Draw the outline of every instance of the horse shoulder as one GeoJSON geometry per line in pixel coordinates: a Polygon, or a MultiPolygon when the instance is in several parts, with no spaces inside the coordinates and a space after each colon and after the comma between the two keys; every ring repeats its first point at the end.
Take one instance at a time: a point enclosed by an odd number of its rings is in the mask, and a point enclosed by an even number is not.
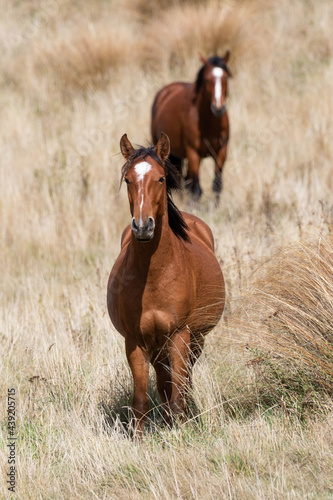
{"type": "Polygon", "coordinates": [[[192,214],[187,213],[185,212],[181,212],[190,230],[190,236],[191,240],[194,237],[202,242],[214,253],[214,237],[212,232],[209,226],[203,221],[199,218],[192,214]]]}
{"type": "Polygon", "coordinates": [[[107,304],[110,317],[114,325],[118,332],[124,335],[124,329],[120,311],[120,304],[122,301],[122,292],[127,283],[129,278],[126,275],[126,269],[125,269],[131,237],[131,229],[128,225],[122,233],[121,242],[121,250],[111,270],[107,287],[107,304]]]}
{"type": "Polygon", "coordinates": [[[152,108],[152,120],[162,115],[176,112],[180,115],[187,115],[192,106],[193,106],[194,92],[193,84],[185,82],[174,82],[162,88],[156,95],[152,108]]]}
{"type": "Polygon", "coordinates": [[[131,239],[131,228],[129,224],[124,230],[121,237],[121,249],[124,249],[129,243],[131,239]]]}

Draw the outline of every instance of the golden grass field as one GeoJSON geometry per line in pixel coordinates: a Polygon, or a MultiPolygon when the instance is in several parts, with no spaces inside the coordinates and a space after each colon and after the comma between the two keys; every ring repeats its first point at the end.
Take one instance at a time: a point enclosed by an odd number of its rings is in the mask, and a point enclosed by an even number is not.
{"type": "Polygon", "coordinates": [[[322,499],[333,498],[333,239],[333,117],[333,3],[328,0],[198,0],[194,1],[104,0],[2,0],[0,24],[1,57],[0,64],[0,186],[1,306],[0,310],[1,436],[1,498],[9,498],[6,481],[8,470],[7,389],[16,389],[16,488],[12,498],[23,499],[322,499]],[[121,233],[130,218],[125,187],[119,188],[121,164],[118,139],[126,132],[133,143],[147,145],[150,139],[150,107],[157,89],[173,80],[193,80],[200,66],[198,54],[220,54],[231,49],[229,99],[231,138],[220,207],[215,208],[211,191],[213,160],[205,160],[200,171],[204,193],[200,204],[194,204],[184,195],[174,196],[179,207],[199,215],[211,226],[227,288],[227,304],[221,324],[208,336],[205,352],[195,368],[192,417],[170,431],[162,427],[153,377],[150,386],[152,409],[143,444],[138,446],[127,436],[132,380],[125,357],[123,340],[111,325],[106,308],[107,277],[119,251],[121,233]]]}

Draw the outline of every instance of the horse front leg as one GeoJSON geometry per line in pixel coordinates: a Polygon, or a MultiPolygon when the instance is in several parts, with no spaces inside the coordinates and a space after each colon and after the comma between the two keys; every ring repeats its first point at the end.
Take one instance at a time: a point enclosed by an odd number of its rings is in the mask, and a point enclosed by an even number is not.
{"type": "Polygon", "coordinates": [[[171,372],[168,358],[166,353],[164,353],[161,351],[156,351],[153,355],[152,361],[151,361],[156,373],[157,388],[161,398],[162,402],[163,420],[169,426],[171,422],[169,408],[169,403],[171,396],[172,391],[171,372]]]}
{"type": "Polygon", "coordinates": [[[200,156],[194,149],[188,148],[186,151],[186,155],[188,162],[188,171],[185,183],[186,188],[190,190],[197,201],[201,198],[202,191],[199,180],[200,156]]]}
{"type": "Polygon", "coordinates": [[[132,372],[134,384],[134,389],[132,405],[132,409],[134,416],[134,438],[138,440],[142,439],[144,430],[145,422],[149,409],[149,400],[147,392],[148,388],[149,370],[149,360],[147,354],[130,338],[126,337],[125,343],[128,362],[132,372]]]}
{"type": "Polygon", "coordinates": [[[215,161],[215,175],[212,187],[213,191],[215,194],[216,204],[219,204],[220,194],[223,188],[223,184],[222,175],[223,167],[226,159],[227,151],[227,144],[225,144],[219,151],[215,161]]]}
{"type": "Polygon", "coordinates": [[[190,356],[190,330],[187,328],[184,329],[176,333],[170,341],[169,348],[169,356],[171,372],[172,391],[169,406],[173,416],[177,416],[185,412],[186,406],[186,398],[188,387],[188,379],[190,356]]]}

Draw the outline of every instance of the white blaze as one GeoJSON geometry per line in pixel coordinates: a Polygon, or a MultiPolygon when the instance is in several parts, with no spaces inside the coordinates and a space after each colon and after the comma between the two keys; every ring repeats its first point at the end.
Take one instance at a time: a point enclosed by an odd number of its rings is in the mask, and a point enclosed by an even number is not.
{"type": "Polygon", "coordinates": [[[145,175],[149,172],[151,168],[151,164],[145,161],[144,161],[137,164],[136,164],[134,168],[137,175],[138,181],[143,181],[145,175]]]}
{"type": "Polygon", "coordinates": [[[151,168],[151,164],[145,161],[144,161],[135,165],[134,169],[137,175],[137,179],[139,182],[139,194],[141,194],[140,213],[140,223],[142,226],[142,211],[144,199],[143,188],[143,182],[145,175],[149,172],[151,168]]]}
{"type": "Polygon", "coordinates": [[[142,195],[140,207],[140,223],[142,226],[142,212],[144,197],[143,193],[142,195]]]}
{"type": "Polygon", "coordinates": [[[215,78],[215,93],[216,105],[217,107],[221,107],[222,86],[222,83],[223,69],[219,67],[214,67],[212,73],[215,78]]]}

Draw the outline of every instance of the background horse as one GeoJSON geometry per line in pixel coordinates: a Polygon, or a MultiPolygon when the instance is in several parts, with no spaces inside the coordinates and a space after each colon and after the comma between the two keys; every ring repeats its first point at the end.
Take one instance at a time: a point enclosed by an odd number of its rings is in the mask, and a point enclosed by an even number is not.
{"type": "Polygon", "coordinates": [[[214,56],[207,60],[201,56],[204,65],[200,70],[194,83],[177,82],[168,85],[160,90],[155,98],[152,109],[151,131],[154,145],[163,131],[169,136],[171,144],[171,151],[170,160],[181,169],[182,158],[188,160],[187,186],[192,192],[196,198],[200,198],[202,192],[199,181],[199,169],[201,158],[212,156],[215,161],[215,177],[213,183],[213,188],[217,202],[222,188],[222,170],[226,158],[229,135],[229,121],[226,109],[226,100],[228,84],[228,78],[231,74],[227,66],[230,53],[228,50],[223,57],[214,56]]]}
{"type": "Polygon", "coordinates": [[[155,147],[134,150],[125,133],[120,142],[121,151],[126,160],[121,175],[127,184],[132,223],[123,232],[120,254],[113,267],[108,282],[107,299],[109,315],[114,326],[125,339],[126,354],[134,379],[133,411],[135,419],[135,435],[141,437],[149,407],[147,392],[150,362],[156,371],[158,390],[164,405],[164,415],[167,422],[171,424],[171,416],[182,413],[185,408],[187,387],[191,382],[191,369],[203,348],[205,335],[217,324],[223,311],[225,290],[223,276],[214,252],[214,240],[210,228],[197,217],[179,211],[171,200],[170,188],[177,188],[177,170],[167,161],[170,145],[167,135],[163,134],[155,147]]]}

